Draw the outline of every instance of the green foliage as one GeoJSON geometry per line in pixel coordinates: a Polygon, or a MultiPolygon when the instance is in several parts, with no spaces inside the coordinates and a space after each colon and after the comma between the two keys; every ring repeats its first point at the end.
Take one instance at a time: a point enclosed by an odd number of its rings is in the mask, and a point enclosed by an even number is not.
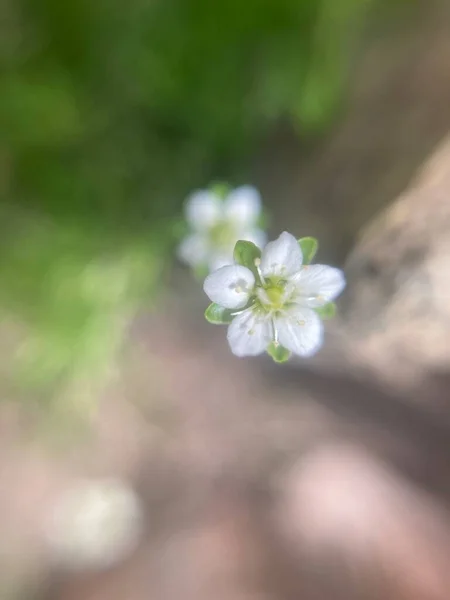
{"type": "Polygon", "coordinates": [[[154,258],[154,250],[148,242],[124,240],[121,244],[116,236],[107,243],[104,237],[99,240],[98,232],[72,227],[15,218],[14,226],[10,231],[2,230],[0,246],[0,305],[4,323],[13,317],[15,323],[19,320],[25,336],[20,345],[10,349],[21,359],[12,367],[18,395],[27,394],[31,391],[45,390],[48,405],[53,394],[70,382],[85,378],[93,380],[108,367],[118,347],[127,319],[147,293],[149,282],[157,281],[159,265],[154,258]]]}
{"type": "Polygon", "coordinates": [[[83,124],[82,117],[71,92],[59,78],[52,74],[50,76],[31,81],[24,77],[15,77],[5,78],[1,85],[0,102],[0,126],[6,143],[19,150],[36,146],[55,147],[62,147],[75,141],[83,135],[83,124]]]}

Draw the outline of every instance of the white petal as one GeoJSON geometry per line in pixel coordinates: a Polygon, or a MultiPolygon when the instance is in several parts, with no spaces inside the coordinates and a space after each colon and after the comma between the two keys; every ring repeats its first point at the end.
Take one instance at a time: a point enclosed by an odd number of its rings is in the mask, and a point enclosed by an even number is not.
{"type": "Polygon", "coordinates": [[[229,266],[234,264],[233,255],[233,251],[227,254],[223,253],[211,253],[208,263],[210,272],[213,272],[225,266],[229,266]]]}
{"type": "Polygon", "coordinates": [[[185,210],[186,219],[193,228],[197,230],[204,230],[213,226],[218,223],[222,216],[223,204],[217,196],[208,191],[202,190],[193,193],[186,199],[185,210]]]}
{"type": "Polygon", "coordinates": [[[225,202],[224,209],[226,218],[242,226],[253,226],[261,213],[261,200],[259,192],[253,186],[241,186],[232,191],[228,196],[225,202]]]}
{"type": "Polygon", "coordinates": [[[309,357],[316,353],[322,345],[323,341],[323,325],[317,314],[312,309],[295,307],[290,309],[285,315],[276,316],[274,320],[280,344],[295,354],[304,357],[309,357]]]}
{"type": "Polygon", "coordinates": [[[274,276],[290,276],[300,270],[302,263],[302,253],[298,243],[295,237],[287,232],[283,232],[278,239],[272,242],[268,243],[262,253],[261,262],[261,269],[262,273],[265,277],[274,276]]]}
{"type": "Polygon", "coordinates": [[[246,231],[239,236],[239,240],[240,239],[253,242],[258,248],[263,249],[267,242],[267,237],[264,231],[260,229],[255,229],[250,230],[246,231]]]}
{"type": "Polygon", "coordinates": [[[225,266],[207,276],[203,287],[205,292],[212,301],[226,308],[243,308],[247,303],[255,283],[255,278],[252,272],[248,268],[238,265],[225,266]]]}
{"type": "Polygon", "coordinates": [[[194,234],[185,238],[178,247],[177,252],[178,258],[185,263],[193,267],[202,265],[207,263],[208,255],[208,246],[207,239],[203,236],[199,234],[194,234]]]}
{"type": "Polygon", "coordinates": [[[344,274],[340,269],[324,265],[309,265],[302,268],[292,279],[295,284],[302,303],[307,306],[314,307],[322,306],[327,303],[335,299],[343,290],[346,284],[344,274]]]}
{"type": "Polygon", "coordinates": [[[232,353],[239,357],[246,356],[255,356],[264,352],[269,344],[272,340],[272,329],[270,320],[266,317],[255,314],[252,309],[248,309],[236,316],[228,328],[227,337],[232,353]]]}

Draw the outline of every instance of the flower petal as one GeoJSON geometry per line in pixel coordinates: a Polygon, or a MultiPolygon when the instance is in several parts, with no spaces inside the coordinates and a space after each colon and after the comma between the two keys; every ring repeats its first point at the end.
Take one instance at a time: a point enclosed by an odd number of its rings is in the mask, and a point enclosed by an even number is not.
{"type": "Polygon", "coordinates": [[[281,315],[275,317],[274,322],[280,344],[289,350],[302,357],[309,357],[316,353],[322,345],[323,341],[323,325],[319,317],[313,310],[306,308],[293,307],[288,311],[281,315]]]}
{"type": "Polygon", "coordinates": [[[261,199],[258,190],[251,186],[247,185],[236,188],[229,194],[225,202],[224,207],[225,217],[237,224],[245,227],[254,225],[261,212],[261,199]]]}
{"type": "Polygon", "coordinates": [[[245,267],[238,265],[225,266],[212,273],[206,277],[203,288],[205,292],[212,301],[226,308],[241,308],[245,306],[249,299],[255,283],[255,278],[252,272],[245,267]]]}
{"type": "Polygon", "coordinates": [[[265,316],[256,313],[251,309],[247,309],[235,317],[228,328],[227,337],[230,347],[234,355],[241,357],[244,356],[255,356],[263,353],[272,340],[273,337],[270,319],[265,316]]]}
{"type": "Polygon", "coordinates": [[[267,237],[264,231],[260,229],[255,228],[255,229],[248,230],[239,235],[239,239],[252,242],[260,249],[264,248],[267,242],[267,237]]]}
{"type": "Polygon", "coordinates": [[[299,297],[299,302],[312,308],[322,306],[334,300],[343,290],[346,284],[344,273],[339,269],[324,265],[309,265],[302,268],[291,280],[296,286],[299,297]]]}
{"type": "Polygon", "coordinates": [[[223,206],[219,198],[214,194],[205,190],[200,190],[191,194],[187,199],[185,205],[185,215],[187,220],[192,227],[197,230],[204,230],[213,226],[218,223],[222,216],[223,206]]]}
{"type": "Polygon", "coordinates": [[[278,239],[272,242],[268,243],[263,251],[261,259],[261,269],[263,276],[267,277],[272,276],[289,276],[299,271],[302,265],[302,253],[298,243],[295,237],[287,232],[283,232],[278,239]]]}
{"type": "Polygon", "coordinates": [[[182,240],[177,249],[177,257],[183,262],[193,267],[206,264],[208,260],[208,243],[206,237],[199,234],[194,234],[188,236],[182,240]]]}

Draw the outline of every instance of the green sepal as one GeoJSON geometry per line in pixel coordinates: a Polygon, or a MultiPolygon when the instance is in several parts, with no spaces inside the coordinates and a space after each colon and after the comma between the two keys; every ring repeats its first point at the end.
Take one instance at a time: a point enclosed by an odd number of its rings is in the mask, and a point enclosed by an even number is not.
{"type": "Polygon", "coordinates": [[[288,361],[291,355],[291,352],[278,343],[272,341],[267,348],[267,354],[277,363],[283,363],[288,361]]]}
{"type": "Polygon", "coordinates": [[[235,263],[246,267],[250,269],[253,273],[257,274],[257,271],[255,261],[261,258],[261,251],[253,242],[242,240],[240,240],[235,244],[233,256],[235,263]]]}
{"type": "Polygon", "coordinates": [[[336,314],[336,305],[334,302],[330,302],[322,306],[314,309],[315,311],[322,320],[327,320],[333,318],[336,314]]]}
{"type": "Polygon", "coordinates": [[[209,273],[209,268],[205,265],[198,265],[194,267],[193,268],[193,273],[195,278],[199,280],[204,280],[209,273]]]}
{"type": "Polygon", "coordinates": [[[233,311],[229,309],[224,308],[219,305],[215,303],[211,303],[206,310],[204,314],[207,321],[212,324],[228,324],[232,322],[233,316],[232,315],[233,311]]]}
{"type": "Polygon", "coordinates": [[[318,239],[311,237],[299,238],[298,242],[302,252],[303,256],[303,264],[305,265],[310,264],[317,252],[318,248],[318,239]]]}
{"type": "Polygon", "coordinates": [[[209,190],[210,192],[218,197],[222,200],[224,200],[229,194],[231,190],[232,189],[230,185],[224,182],[214,182],[214,183],[210,185],[209,190]]]}
{"type": "Polygon", "coordinates": [[[256,224],[260,229],[264,230],[268,229],[269,223],[270,223],[270,219],[268,214],[264,209],[260,214],[256,222],[256,224]]]}

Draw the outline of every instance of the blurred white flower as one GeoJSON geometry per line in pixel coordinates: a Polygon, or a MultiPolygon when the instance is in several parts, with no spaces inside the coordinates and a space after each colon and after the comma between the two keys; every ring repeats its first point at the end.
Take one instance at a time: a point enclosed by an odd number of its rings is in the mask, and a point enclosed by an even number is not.
{"type": "Polygon", "coordinates": [[[182,241],[178,248],[178,258],[193,268],[206,267],[210,272],[233,262],[233,252],[235,244],[239,239],[251,241],[261,248],[266,242],[266,235],[258,225],[262,210],[259,192],[253,186],[242,186],[233,190],[222,200],[218,194],[213,191],[202,190],[195,192],[187,198],[185,205],[185,216],[191,230],[190,234],[182,241]]]}
{"type": "Polygon", "coordinates": [[[284,231],[278,239],[267,244],[260,257],[254,260],[253,269],[240,265],[225,266],[207,276],[204,283],[204,291],[215,304],[230,311],[231,320],[227,336],[231,350],[237,356],[254,356],[263,353],[272,344],[275,349],[279,346],[301,357],[308,357],[316,353],[323,343],[323,324],[316,311],[334,300],[345,287],[345,278],[341,270],[323,265],[303,265],[302,251],[296,238],[284,231]]]}
{"type": "Polygon", "coordinates": [[[106,568],[128,556],[135,548],[139,540],[142,522],[142,513],[139,501],[132,489],[122,482],[112,479],[84,481],[65,492],[56,505],[46,525],[46,538],[55,562],[74,570],[106,568]]]}

